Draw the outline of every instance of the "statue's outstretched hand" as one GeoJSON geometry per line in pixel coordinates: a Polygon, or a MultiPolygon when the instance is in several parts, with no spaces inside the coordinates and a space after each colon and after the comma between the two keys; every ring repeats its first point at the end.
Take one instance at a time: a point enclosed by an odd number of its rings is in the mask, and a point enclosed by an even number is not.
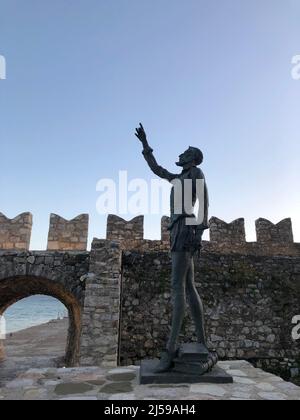
{"type": "Polygon", "coordinates": [[[136,132],[135,134],[137,138],[141,141],[144,147],[148,145],[147,141],[147,137],[146,133],[142,124],[141,123],[139,128],[136,128],[136,132]]]}

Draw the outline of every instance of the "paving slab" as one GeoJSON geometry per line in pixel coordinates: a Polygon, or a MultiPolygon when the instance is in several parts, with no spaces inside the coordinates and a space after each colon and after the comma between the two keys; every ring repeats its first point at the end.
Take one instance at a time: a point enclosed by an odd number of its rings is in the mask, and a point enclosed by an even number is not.
{"type": "Polygon", "coordinates": [[[12,381],[7,381],[0,389],[0,400],[104,400],[108,401],[137,400],[150,400],[165,401],[178,400],[182,401],[223,400],[300,400],[300,388],[275,376],[255,368],[246,361],[226,361],[218,364],[221,369],[225,370],[226,374],[233,376],[234,382],[226,384],[196,382],[192,384],[187,383],[143,384],[139,383],[140,368],[131,366],[114,369],[95,368],[57,369],[52,367],[37,369],[31,369],[26,372],[21,372],[19,376],[12,381]]]}

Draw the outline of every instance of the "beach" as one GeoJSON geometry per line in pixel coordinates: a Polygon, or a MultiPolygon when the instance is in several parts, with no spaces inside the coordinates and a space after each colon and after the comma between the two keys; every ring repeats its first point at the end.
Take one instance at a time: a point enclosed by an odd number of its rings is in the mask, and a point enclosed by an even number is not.
{"type": "Polygon", "coordinates": [[[64,356],[68,329],[68,318],[61,320],[54,320],[47,323],[20,331],[7,336],[7,339],[3,341],[5,349],[5,359],[0,362],[0,386],[17,376],[20,373],[32,368],[57,367],[62,367],[62,360],[64,356]]]}

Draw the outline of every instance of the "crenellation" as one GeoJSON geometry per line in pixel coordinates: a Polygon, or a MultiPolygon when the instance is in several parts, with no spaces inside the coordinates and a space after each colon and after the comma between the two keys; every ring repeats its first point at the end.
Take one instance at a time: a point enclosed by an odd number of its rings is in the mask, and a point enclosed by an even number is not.
{"type": "Polygon", "coordinates": [[[31,213],[27,212],[28,213],[23,213],[12,219],[7,218],[3,213],[0,213],[0,250],[13,250],[24,251],[29,250],[33,220],[33,217],[31,213]]]}
{"type": "Polygon", "coordinates": [[[268,220],[263,218],[261,218],[256,221],[257,243],[262,244],[269,246],[284,245],[292,244],[294,241],[293,237],[293,233],[292,222],[290,218],[285,219],[281,221],[277,224],[274,224],[268,220]]]}
{"type": "Polygon", "coordinates": [[[227,223],[222,220],[212,216],[209,223],[210,229],[210,241],[219,245],[225,245],[229,246],[234,245],[242,245],[246,243],[245,224],[245,219],[241,218],[234,221],[230,223],[227,223]]]}
{"type": "Polygon", "coordinates": [[[107,221],[107,240],[118,242],[122,248],[129,248],[136,244],[141,243],[144,239],[144,216],[139,216],[129,221],[127,221],[115,215],[109,215],[107,221]]]}
{"type": "Polygon", "coordinates": [[[164,245],[169,246],[170,242],[170,233],[169,229],[170,223],[171,218],[167,216],[163,216],[161,220],[161,240],[164,245]]]}
{"type": "Polygon", "coordinates": [[[50,251],[85,251],[87,248],[88,233],[89,221],[89,214],[84,214],[80,215],[73,219],[69,221],[55,214],[51,214],[50,219],[50,225],[48,237],[48,244],[47,249],[50,251]]]}
{"type": "MultiPolygon", "coordinates": [[[[157,357],[168,333],[171,320],[171,301],[170,284],[171,274],[169,218],[164,216],[161,221],[161,240],[144,239],[144,218],[140,216],[128,222],[116,216],[109,216],[107,224],[107,239],[94,239],[90,252],[86,251],[89,215],[81,215],[70,221],[53,214],[51,216],[47,251],[28,251],[33,216],[26,212],[11,221],[0,213],[0,314],[13,301],[33,294],[44,293],[57,297],[69,308],[70,316],[69,338],[65,359],[67,365],[115,367],[120,363],[132,364],[146,357],[157,357]],[[161,313],[161,307],[167,308],[161,313]]],[[[258,242],[246,243],[244,219],[239,219],[229,224],[215,217],[210,220],[210,241],[203,241],[202,257],[195,256],[196,286],[203,298],[207,321],[207,331],[209,347],[217,349],[220,357],[230,359],[241,358],[273,366],[278,363],[288,376],[292,369],[300,369],[297,359],[299,352],[297,343],[291,341],[291,321],[294,313],[299,313],[299,297],[300,244],[293,242],[292,224],[289,218],[275,225],[264,219],[256,221],[258,242]],[[280,339],[288,344],[288,349],[281,345],[280,339]],[[266,313],[271,315],[266,325],[266,313]],[[272,319],[272,314],[277,314],[276,318],[272,319]]],[[[188,316],[181,338],[190,337],[193,332],[191,320],[188,316]]],[[[0,356],[3,349],[0,342],[0,356]]]]}
{"type": "MultiPolygon", "coordinates": [[[[162,240],[145,240],[140,229],[138,237],[121,242],[120,235],[114,240],[93,240],[91,252],[79,252],[75,250],[61,251],[57,250],[21,252],[16,250],[0,251],[0,288],[4,309],[9,303],[6,298],[12,292],[12,298],[28,296],[32,293],[46,293],[58,297],[68,306],[72,306],[70,337],[74,351],[69,346],[65,357],[69,365],[80,364],[84,366],[94,365],[114,367],[120,362],[131,364],[144,357],[157,357],[169,330],[171,312],[170,308],[171,296],[170,290],[171,268],[168,226],[168,217],[162,220],[162,240]],[[161,307],[167,309],[161,314],[161,307]]],[[[217,348],[220,358],[244,358],[251,361],[255,356],[258,362],[284,359],[287,370],[299,367],[293,361],[298,353],[297,343],[291,341],[290,327],[293,313],[299,309],[299,290],[300,244],[289,243],[274,247],[259,243],[238,242],[238,237],[243,238],[244,220],[229,225],[234,233],[232,242],[204,242],[201,258],[195,256],[196,286],[203,298],[207,319],[207,331],[210,346],[217,348]],[[281,338],[290,345],[288,349],[279,347],[281,338]],[[276,314],[276,319],[271,317],[266,325],[266,313],[276,314]]],[[[57,225],[62,219],[53,214],[49,238],[60,247],[62,241],[78,238],[78,232],[70,232],[69,227],[57,230],[57,225]]],[[[187,318],[182,340],[192,335],[191,319],[187,318]]],[[[224,222],[220,221],[219,228],[224,230],[224,222]]],[[[143,225],[139,219],[139,229],[143,225]]]]}
{"type": "MultiPolygon", "coordinates": [[[[242,217],[228,224],[217,217],[211,217],[210,222],[210,241],[203,241],[203,250],[226,254],[282,256],[300,256],[300,243],[295,243],[293,239],[292,222],[290,218],[282,220],[277,225],[263,218],[256,220],[257,242],[246,242],[245,221],[242,217]]],[[[129,221],[114,215],[109,215],[107,221],[107,232],[106,239],[119,245],[122,250],[152,252],[166,251],[170,249],[170,233],[168,229],[171,219],[165,215],[161,220],[161,238],[157,240],[144,239],[144,216],[139,216],[129,221]]],[[[52,251],[85,251],[87,247],[89,218],[88,214],[83,214],[70,221],[51,213],[47,250],[52,251]]],[[[24,213],[13,219],[8,219],[0,212],[0,250],[29,250],[32,225],[32,214],[24,213]]]]}

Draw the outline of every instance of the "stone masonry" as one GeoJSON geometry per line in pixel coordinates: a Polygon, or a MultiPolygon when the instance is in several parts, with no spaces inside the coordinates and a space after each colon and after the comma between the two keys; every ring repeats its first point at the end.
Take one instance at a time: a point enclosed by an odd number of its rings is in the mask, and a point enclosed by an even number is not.
{"type": "MultiPolygon", "coordinates": [[[[170,262],[168,230],[168,218],[162,219],[162,239],[154,241],[144,239],[142,216],[127,222],[115,216],[108,217],[107,240],[94,240],[90,252],[86,251],[88,228],[88,215],[83,215],[69,222],[52,214],[47,252],[28,252],[32,218],[26,213],[11,221],[1,214],[0,222],[0,313],[23,297],[35,294],[46,294],[58,298],[70,309],[70,336],[66,358],[70,365],[79,363],[85,366],[103,365],[114,368],[119,362],[127,364],[136,362],[142,358],[156,356],[165,343],[170,323],[170,262]]],[[[248,243],[245,239],[244,219],[227,224],[218,218],[211,218],[211,240],[203,243],[202,258],[196,260],[196,270],[197,286],[203,298],[207,320],[207,330],[210,346],[217,349],[221,358],[232,359],[245,359],[286,376],[299,374],[300,360],[299,341],[292,341],[292,318],[300,313],[299,300],[300,284],[300,244],[294,243],[290,218],[275,225],[261,218],[256,224],[258,242],[248,243]]],[[[182,341],[190,340],[193,330],[189,316],[185,322],[182,341]]]]}
{"type": "MultiPolygon", "coordinates": [[[[294,374],[300,367],[300,343],[292,339],[292,320],[295,315],[300,313],[300,258],[251,256],[239,256],[235,254],[221,255],[204,250],[200,258],[195,259],[196,285],[203,300],[206,318],[206,325],[209,347],[216,350],[222,360],[239,359],[249,360],[267,367],[267,360],[279,373],[294,374]]],[[[171,262],[169,252],[157,252],[141,253],[133,251],[125,254],[123,261],[122,310],[121,341],[121,360],[124,365],[132,364],[141,359],[158,357],[161,350],[165,347],[171,321],[171,262]]],[[[184,323],[181,341],[184,342],[196,339],[190,314],[184,323]]]]}
{"type": "MultiPolygon", "coordinates": [[[[54,252],[38,251],[32,252],[4,251],[0,251],[0,316],[9,307],[20,300],[30,296],[38,294],[51,296],[61,301],[69,311],[69,330],[65,361],[67,366],[71,366],[78,365],[79,359],[82,310],[84,304],[85,284],[81,279],[88,274],[90,256],[88,252],[77,253],[71,252],[54,252]]],[[[5,343],[0,342],[0,359],[5,356],[5,343]]]]}
{"type": "Polygon", "coordinates": [[[86,282],[86,291],[84,307],[82,336],[81,347],[81,365],[87,366],[102,365],[108,367],[116,367],[118,363],[119,353],[120,308],[121,290],[121,262],[122,254],[121,250],[117,244],[109,241],[94,240],[92,247],[90,263],[90,275],[86,282]]]}
{"type": "Polygon", "coordinates": [[[257,240],[259,243],[277,245],[275,244],[282,245],[291,244],[294,242],[293,237],[292,222],[290,218],[283,220],[277,224],[274,224],[267,220],[261,218],[256,221],[257,236],[257,240]]]}
{"type": "Polygon", "coordinates": [[[300,400],[300,388],[293,384],[284,381],[280,378],[271,374],[255,368],[250,364],[244,361],[226,361],[218,363],[220,367],[233,377],[234,384],[213,384],[147,385],[139,385],[139,366],[130,366],[114,369],[99,367],[84,367],[69,369],[32,369],[22,374],[17,378],[5,384],[0,390],[0,400],[80,400],[95,401],[99,400],[111,401],[105,405],[120,407],[120,401],[129,401],[124,403],[127,415],[122,417],[134,418],[133,413],[129,414],[128,407],[132,406],[131,400],[146,401],[150,404],[151,400],[164,401],[168,405],[170,401],[186,409],[187,401],[195,405],[195,418],[199,417],[203,409],[202,400],[262,400],[266,401],[279,400],[300,400]]]}
{"type": "Polygon", "coordinates": [[[50,220],[50,226],[48,238],[48,251],[54,251],[58,250],[63,251],[68,250],[84,251],[87,247],[88,233],[89,215],[83,214],[77,217],[70,221],[68,221],[57,215],[51,213],[50,220]]]}
{"type": "Polygon", "coordinates": [[[0,250],[4,249],[9,250],[19,250],[21,251],[29,249],[30,243],[32,224],[32,215],[29,213],[25,213],[21,214],[13,219],[9,219],[4,215],[0,212],[0,250]]]}
{"type": "Polygon", "coordinates": [[[167,250],[170,245],[170,232],[168,229],[170,225],[171,219],[170,221],[170,217],[164,216],[161,221],[161,237],[162,245],[166,247],[167,250]]]}
{"type": "Polygon", "coordinates": [[[107,239],[120,243],[123,248],[130,249],[134,248],[137,244],[141,243],[144,239],[144,217],[142,216],[137,217],[130,221],[126,221],[118,216],[110,215],[109,214],[107,222],[107,239]]]}
{"type": "Polygon", "coordinates": [[[229,224],[213,216],[210,221],[210,241],[213,243],[217,243],[219,246],[223,244],[228,247],[228,244],[241,246],[240,245],[246,243],[245,224],[245,219],[240,219],[236,220],[229,224]]]}

